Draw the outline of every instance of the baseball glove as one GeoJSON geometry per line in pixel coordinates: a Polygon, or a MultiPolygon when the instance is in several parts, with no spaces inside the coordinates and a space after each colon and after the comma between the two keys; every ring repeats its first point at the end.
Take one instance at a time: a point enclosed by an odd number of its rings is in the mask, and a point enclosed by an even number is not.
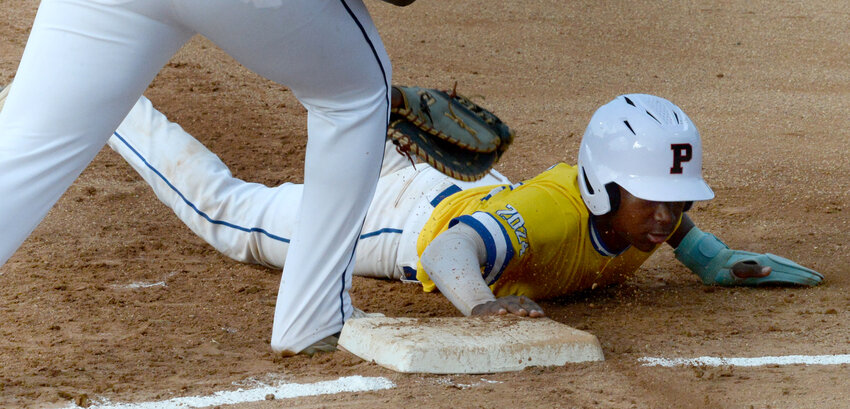
{"type": "Polygon", "coordinates": [[[494,114],[453,91],[449,92],[417,87],[393,86],[402,96],[402,103],[392,108],[388,135],[402,154],[413,154],[448,176],[465,181],[472,181],[480,179],[488,173],[513,141],[514,133],[494,114]]]}

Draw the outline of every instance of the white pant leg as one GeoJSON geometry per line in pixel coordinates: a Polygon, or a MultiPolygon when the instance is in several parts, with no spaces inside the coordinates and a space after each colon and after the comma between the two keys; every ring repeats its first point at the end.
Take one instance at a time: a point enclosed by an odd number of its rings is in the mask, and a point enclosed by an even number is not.
{"type": "Polygon", "coordinates": [[[171,209],[192,231],[221,252],[238,261],[282,268],[285,260],[298,206],[301,198],[301,185],[286,183],[274,188],[255,183],[249,183],[233,177],[227,166],[213,153],[178,125],[167,120],[146,98],[142,96],[107,144],[128,162],[152,188],[158,199],[171,209]]]}
{"type": "MultiPolygon", "coordinates": [[[[142,97],[109,140],[108,145],[128,162],[152,188],[158,199],[171,209],[191,230],[218,250],[237,261],[283,268],[303,186],[289,183],[272,188],[234,178],[224,163],[198,141],[155,109],[147,98],[142,97]]],[[[381,176],[358,242],[354,275],[370,277],[403,279],[401,264],[416,267],[415,240],[422,225],[433,208],[432,200],[451,186],[458,185],[460,189],[490,184],[509,183],[506,179],[489,176],[477,182],[463,182],[449,178],[425,164],[413,168],[408,162],[391,173],[381,176]],[[399,262],[399,244],[403,237],[411,242],[402,248],[412,248],[413,257],[402,257],[407,263],[399,262]]],[[[387,150],[386,156],[398,155],[387,150]]]]}
{"type": "Polygon", "coordinates": [[[303,204],[297,218],[302,221],[293,236],[287,265],[283,275],[272,338],[272,349],[296,352],[315,341],[340,330],[344,320],[352,311],[347,291],[350,285],[354,249],[379,173],[389,108],[390,64],[376,30],[361,0],[292,0],[255,4],[273,6],[259,9],[252,3],[230,0],[45,0],[42,4],[14,86],[0,121],[0,192],[6,198],[0,206],[0,229],[5,233],[0,240],[0,261],[5,261],[100,148],[165,61],[194,31],[206,35],[247,67],[290,88],[308,110],[308,143],[303,204]],[[166,20],[159,13],[168,13],[166,20]]]}
{"type": "Polygon", "coordinates": [[[271,344],[275,351],[297,352],[319,339],[340,331],[344,321],[352,312],[348,290],[351,284],[355,246],[379,175],[389,114],[391,70],[386,52],[362,0],[287,0],[275,8],[276,2],[262,2],[272,7],[256,8],[238,0],[182,0],[174,4],[181,21],[208,37],[243,64],[264,76],[289,87],[308,111],[308,136],[302,204],[297,216],[299,224],[293,233],[278,295],[271,344]],[[226,24],[235,19],[251,21],[251,26],[226,24]]]}
{"type": "Polygon", "coordinates": [[[378,184],[364,223],[357,246],[354,275],[367,277],[400,279],[400,275],[395,268],[399,242],[412,208],[411,203],[405,196],[405,192],[412,192],[416,189],[409,189],[421,172],[428,168],[427,164],[417,161],[414,167],[411,159],[416,160],[415,156],[408,157],[398,152],[391,140],[387,138],[384,148],[384,156],[378,184]]]}
{"type": "Polygon", "coordinates": [[[5,263],[68,187],[102,147],[108,137],[121,121],[150,81],[172,54],[190,37],[191,33],[178,25],[155,20],[124,8],[80,0],[43,0],[40,6],[12,88],[0,117],[0,207],[0,264],[5,263]]]}
{"type": "MultiPolygon", "coordinates": [[[[270,267],[283,268],[291,234],[296,223],[295,215],[301,199],[302,185],[288,183],[272,188],[234,178],[226,165],[202,144],[154,108],[147,98],[142,96],[108,142],[108,146],[125,159],[151,187],[158,199],[171,209],[192,231],[222,253],[240,262],[263,264],[270,267]]],[[[408,160],[405,166],[396,166],[394,171],[380,178],[358,242],[354,275],[401,279],[396,263],[399,240],[416,204],[423,198],[431,200],[428,193],[443,185],[450,186],[453,180],[435,171],[425,164],[413,168],[408,160]]],[[[385,156],[399,155],[388,151],[385,156]]],[[[0,96],[0,108],[4,100],[0,96]]]]}
{"type": "MultiPolygon", "coordinates": [[[[283,268],[302,192],[302,185],[287,183],[275,188],[243,181],[233,177],[226,164],[193,137],[154,108],[147,98],[142,96],[108,142],[108,146],[124,158],[151,187],[159,200],[167,206],[196,234],[222,253],[240,262],[255,263],[277,268],[283,268]]],[[[380,178],[357,248],[355,275],[398,278],[393,272],[399,237],[408,218],[410,199],[402,195],[415,196],[414,189],[406,190],[420,172],[409,166],[380,178]]]]}
{"type": "Polygon", "coordinates": [[[428,167],[418,166],[415,170],[408,162],[408,166],[391,173],[381,176],[377,186],[376,192],[366,217],[362,233],[357,245],[355,270],[353,275],[381,278],[401,278],[395,271],[395,267],[398,250],[403,231],[417,198],[421,197],[423,181],[420,173],[428,167]]]}

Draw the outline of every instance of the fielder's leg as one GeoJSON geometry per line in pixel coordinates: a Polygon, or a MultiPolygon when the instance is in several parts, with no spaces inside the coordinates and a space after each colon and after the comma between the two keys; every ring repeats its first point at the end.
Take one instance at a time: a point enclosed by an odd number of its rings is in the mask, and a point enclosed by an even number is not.
{"type": "MultiPolygon", "coordinates": [[[[0,118],[0,209],[0,265],[9,258],[96,154],[164,63],[191,36],[191,32],[177,25],[159,21],[124,7],[83,0],[43,0],[40,6],[12,87],[0,118]]],[[[155,8],[159,1],[134,2],[138,7],[155,8]]]]}
{"type": "Polygon", "coordinates": [[[389,61],[381,41],[362,0],[288,0],[283,6],[255,9],[241,2],[217,3],[215,10],[208,8],[209,0],[187,0],[176,4],[177,9],[189,8],[193,13],[183,13],[183,21],[212,40],[246,66],[264,76],[289,87],[308,110],[308,136],[303,197],[282,277],[276,308],[272,339],[272,349],[292,354],[325,337],[340,331],[344,322],[353,311],[348,293],[353,267],[355,246],[380,173],[389,109],[391,72],[389,61]],[[221,24],[224,15],[230,20],[250,20],[250,24],[221,24]]]}

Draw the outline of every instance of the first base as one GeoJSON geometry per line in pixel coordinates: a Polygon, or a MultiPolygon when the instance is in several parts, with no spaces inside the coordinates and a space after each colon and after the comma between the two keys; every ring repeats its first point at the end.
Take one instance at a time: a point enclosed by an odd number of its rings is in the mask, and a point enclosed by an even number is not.
{"type": "Polygon", "coordinates": [[[487,373],[515,371],[531,366],[559,366],[571,362],[602,361],[604,357],[598,340],[594,335],[545,318],[522,318],[511,316],[435,318],[399,318],[375,317],[351,319],[345,323],[339,341],[339,346],[363,359],[399,372],[444,374],[455,373],[487,373]]]}

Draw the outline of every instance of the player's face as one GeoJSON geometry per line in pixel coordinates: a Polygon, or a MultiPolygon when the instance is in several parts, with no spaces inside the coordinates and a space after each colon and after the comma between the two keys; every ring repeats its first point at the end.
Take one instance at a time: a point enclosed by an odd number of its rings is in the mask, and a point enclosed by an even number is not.
{"type": "Polygon", "coordinates": [[[619,186],[621,198],[619,208],[612,218],[612,226],[614,230],[623,240],[627,241],[633,246],[642,251],[650,251],[657,245],[664,242],[672,233],[684,209],[684,202],[658,202],[641,199],[634,196],[619,186]]]}

